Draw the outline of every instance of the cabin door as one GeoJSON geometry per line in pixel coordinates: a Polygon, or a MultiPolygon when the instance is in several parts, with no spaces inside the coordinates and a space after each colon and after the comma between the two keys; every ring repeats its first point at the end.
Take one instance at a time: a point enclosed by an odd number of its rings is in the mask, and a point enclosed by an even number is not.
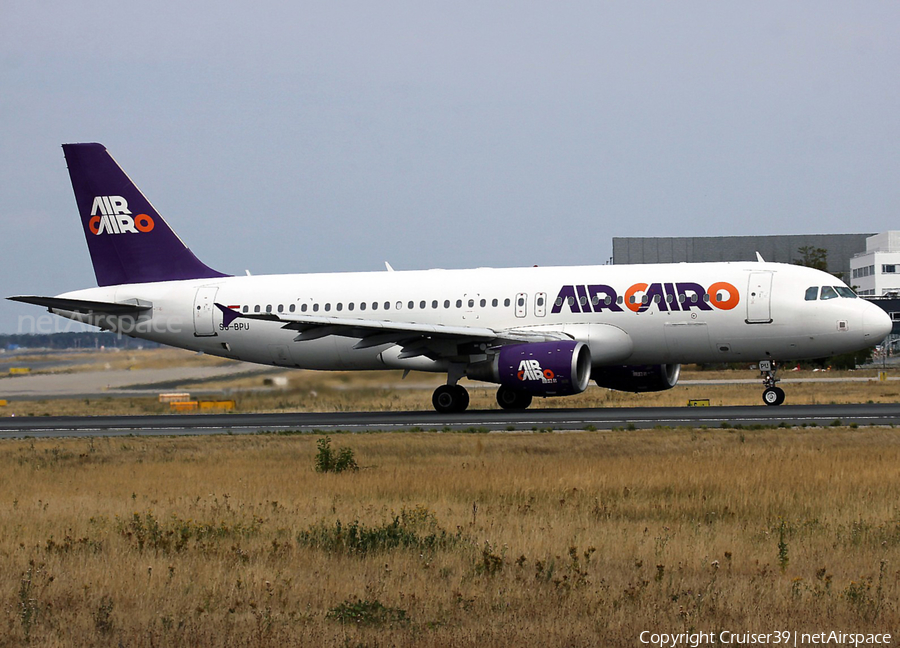
{"type": "Polygon", "coordinates": [[[216,294],[218,290],[218,286],[201,286],[197,291],[195,296],[193,312],[194,332],[195,337],[205,337],[216,336],[214,321],[214,316],[216,309],[214,305],[216,294]]]}

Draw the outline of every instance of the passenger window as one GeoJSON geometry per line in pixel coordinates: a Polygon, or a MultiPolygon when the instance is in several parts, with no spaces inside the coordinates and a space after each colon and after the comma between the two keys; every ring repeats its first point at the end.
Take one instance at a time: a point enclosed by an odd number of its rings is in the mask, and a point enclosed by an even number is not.
{"type": "Polygon", "coordinates": [[[433,300],[432,303],[432,307],[433,309],[437,309],[439,305],[438,301],[437,300],[433,300]]]}
{"type": "Polygon", "coordinates": [[[245,305],[242,308],[242,312],[247,313],[249,310],[249,306],[245,305]]]}
{"type": "Polygon", "coordinates": [[[402,303],[401,301],[397,301],[395,306],[396,310],[402,310],[402,303]]]}
{"type": "Polygon", "coordinates": [[[267,313],[271,313],[272,311],[272,307],[271,305],[267,305],[266,307],[266,311],[267,313]]]}
{"type": "Polygon", "coordinates": [[[353,311],[355,306],[352,302],[348,304],[348,309],[349,311],[353,311]]]}
{"type": "Polygon", "coordinates": [[[390,308],[390,303],[386,301],[385,303],[384,301],[384,308],[385,310],[389,310],[390,308]]]}
{"type": "Polygon", "coordinates": [[[457,308],[461,308],[462,306],[462,300],[457,300],[456,302],[456,306],[457,308]]]}
{"type": "Polygon", "coordinates": [[[823,286],[821,289],[821,296],[820,296],[822,300],[828,300],[840,297],[837,292],[833,287],[829,286],[823,286]]]}
{"type": "Polygon", "coordinates": [[[301,311],[305,313],[306,312],[308,307],[305,303],[301,305],[301,311]]]}
{"type": "Polygon", "coordinates": [[[485,299],[481,299],[480,301],[480,305],[481,307],[485,307],[486,305],[486,301],[485,299]]]}
{"type": "Polygon", "coordinates": [[[360,310],[365,312],[367,304],[365,302],[361,302],[360,306],[360,310]]]}
{"type": "Polygon", "coordinates": [[[408,303],[408,307],[410,310],[414,309],[414,303],[413,301],[409,301],[408,303]]]}
{"type": "Polygon", "coordinates": [[[475,303],[473,299],[469,299],[468,302],[468,307],[470,308],[474,307],[474,303],[475,303]]]}
{"type": "Polygon", "coordinates": [[[494,298],[492,301],[492,305],[493,307],[497,307],[499,303],[498,300],[499,299],[494,298]]]}
{"type": "Polygon", "coordinates": [[[505,307],[509,307],[511,303],[511,300],[508,298],[507,297],[504,301],[504,305],[505,307]]]}
{"type": "Polygon", "coordinates": [[[525,305],[525,301],[524,298],[520,297],[519,299],[518,297],[517,304],[520,308],[521,307],[525,305]]]}
{"type": "Polygon", "coordinates": [[[444,303],[444,307],[445,309],[450,308],[450,300],[445,300],[444,303]]]}
{"type": "Polygon", "coordinates": [[[420,309],[425,309],[426,307],[426,301],[422,300],[421,302],[420,300],[420,309]]]}
{"type": "Polygon", "coordinates": [[[254,311],[255,313],[259,313],[260,311],[260,305],[255,305],[254,307],[254,311]]]}
{"type": "Polygon", "coordinates": [[[343,307],[342,303],[337,303],[336,308],[337,311],[341,311],[343,307]]]}
{"type": "Polygon", "coordinates": [[[819,288],[816,286],[810,287],[806,290],[805,297],[805,301],[814,301],[817,299],[819,288]]]}
{"type": "Polygon", "coordinates": [[[292,313],[296,311],[296,306],[295,304],[291,304],[289,307],[289,311],[292,312],[292,313]]]}
{"type": "Polygon", "coordinates": [[[313,305],[313,310],[314,312],[318,312],[319,308],[319,304],[317,303],[313,305]]]}
{"type": "Polygon", "coordinates": [[[281,304],[279,304],[277,308],[277,310],[279,313],[283,313],[284,309],[283,305],[281,304]]]}
{"type": "Polygon", "coordinates": [[[327,312],[331,310],[331,305],[330,303],[326,303],[324,309],[327,312]]]}

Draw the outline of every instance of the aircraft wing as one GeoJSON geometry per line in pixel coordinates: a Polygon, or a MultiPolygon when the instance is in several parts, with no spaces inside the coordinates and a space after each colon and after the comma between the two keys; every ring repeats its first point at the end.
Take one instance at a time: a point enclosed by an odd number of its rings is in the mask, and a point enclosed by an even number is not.
{"type": "Polygon", "coordinates": [[[128,300],[124,302],[102,302],[54,297],[30,296],[15,296],[8,298],[9,300],[46,307],[50,310],[58,310],[89,315],[110,315],[114,316],[133,315],[152,309],[152,304],[138,300],[128,300]]]}
{"type": "Polygon", "coordinates": [[[299,315],[282,313],[242,313],[217,303],[216,307],[223,312],[223,322],[226,327],[238,318],[282,323],[284,328],[298,331],[295,341],[299,342],[313,340],[333,335],[360,339],[354,348],[361,349],[387,344],[402,346],[401,358],[423,355],[431,357],[443,357],[460,355],[459,345],[484,343],[494,345],[572,339],[562,332],[521,329],[496,330],[491,328],[472,326],[454,326],[396,321],[355,318],[299,315]]]}

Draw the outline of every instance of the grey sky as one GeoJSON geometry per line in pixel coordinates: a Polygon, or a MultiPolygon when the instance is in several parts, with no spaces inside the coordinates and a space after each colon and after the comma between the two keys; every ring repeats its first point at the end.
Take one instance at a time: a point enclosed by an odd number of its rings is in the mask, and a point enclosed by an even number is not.
{"type": "MultiPolygon", "coordinates": [[[[3,0],[0,20],[0,294],[54,294],[95,284],[60,146],[64,142],[102,141],[201,260],[224,273],[268,273],[382,269],[386,259],[397,269],[603,263],[610,257],[612,236],[680,236],[858,232],[900,229],[900,3],[892,2],[370,2],[95,2],[3,0]]],[[[36,315],[40,308],[0,302],[0,332],[15,332],[20,315],[36,315]]]]}

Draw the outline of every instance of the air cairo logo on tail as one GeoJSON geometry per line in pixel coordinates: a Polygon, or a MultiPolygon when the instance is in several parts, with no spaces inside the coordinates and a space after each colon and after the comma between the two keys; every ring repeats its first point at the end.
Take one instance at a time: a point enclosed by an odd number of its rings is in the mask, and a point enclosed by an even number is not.
{"type": "Polygon", "coordinates": [[[153,220],[148,214],[142,214],[132,217],[125,199],[120,196],[96,196],[93,201],[90,213],[91,217],[88,224],[90,231],[95,235],[105,234],[146,233],[152,231],[155,225],[153,220]]]}

